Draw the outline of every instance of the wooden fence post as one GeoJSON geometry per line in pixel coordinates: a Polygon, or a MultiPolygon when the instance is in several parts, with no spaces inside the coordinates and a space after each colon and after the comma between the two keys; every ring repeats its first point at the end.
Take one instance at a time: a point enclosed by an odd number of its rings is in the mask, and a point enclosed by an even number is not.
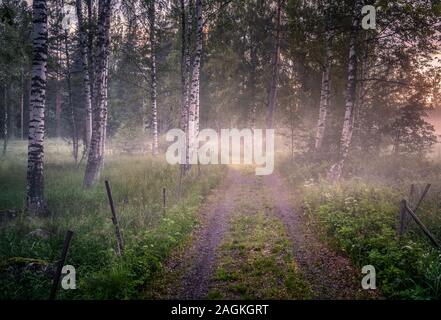
{"type": "Polygon", "coordinates": [[[419,208],[423,200],[427,194],[432,184],[427,184],[423,192],[418,200],[415,205],[414,201],[415,201],[416,197],[415,184],[412,184],[410,189],[409,200],[409,204],[404,199],[400,202],[399,225],[398,229],[398,233],[399,239],[403,235],[409,224],[412,217],[412,215],[407,215],[408,210],[412,205],[414,209],[411,211],[415,214],[419,208]]]}
{"type": "Polygon", "coordinates": [[[117,256],[121,256],[124,250],[123,241],[120,230],[119,224],[116,213],[115,209],[112,195],[110,185],[108,180],[105,180],[105,184],[109,202],[110,207],[112,215],[112,221],[115,227],[115,230],[117,242],[117,256]]]}
{"type": "Polygon", "coordinates": [[[431,184],[427,184],[419,200],[415,206],[413,210],[414,214],[416,212],[422,202],[422,201],[426,195],[429,190],[431,186],[431,184]]]}
{"type": "Polygon", "coordinates": [[[399,219],[398,230],[398,238],[400,239],[402,236],[404,232],[405,225],[406,211],[406,200],[402,199],[400,203],[399,219]]]}
{"type": "Polygon", "coordinates": [[[439,249],[441,248],[440,244],[439,244],[435,238],[416,215],[413,211],[413,210],[408,207],[406,203],[405,202],[406,209],[412,217],[414,220],[419,226],[428,238],[429,238],[433,245],[439,249]]]}
{"type": "Polygon", "coordinates": [[[56,272],[54,276],[53,283],[49,299],[54,300],[56,296],[58,290],[58,286],[59,286],[62,269],[66,260],[67,254],[73,234],[73,231],[68,230],[65,237],[62,251],[61,258],[58,262],[56,272]]]}

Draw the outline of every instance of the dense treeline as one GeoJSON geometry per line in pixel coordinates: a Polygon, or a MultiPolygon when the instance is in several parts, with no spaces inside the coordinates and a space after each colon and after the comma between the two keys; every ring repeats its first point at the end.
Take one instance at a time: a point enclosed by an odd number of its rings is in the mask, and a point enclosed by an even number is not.
{"type": "MultiPolygon", "coordinates": [[[[223,187],[224,196],[212,205],[215,218],[221,212],[237,211],[229,241],[222,248],[227,268],[217,275],[236,298],[309,297],[309,290],[299,277],[285,234],[286,228],[275,213],[282,210],[291,224],[319,235],[331,248],[351,260],[356,269],[370,263],[377,268],[380,294],[388,298],[440,299],[440,256],[416,225],[409,224],[406,233],[397,238],[396,226],[400,200],[406,198],[413,207],[426,183],[433,183],[417,214],[437,239],[441,239],[439,165],[432,153],[437,137],[428,112],[441,106],[441,2],[435,0],[0,0],[0,298],[47,299],[51,278],[50,271],[58,257],[66,229],[76,232],[68,257],[79,273],[78,290],[61,291],[59,298],[121,299],[163,297],[164,292],[180,285],[165,284],[166,262],[175,248],[185,245],[200,218],[198,211],[221,180],[229,181],[235,188],[223,187]],[[247,169],[227,172],[223,166],[190,166],[191,153],[187,153],[187,163],[176,169],[157,154],[165,152],[164,134],[173,127],[185,130],[187,148],[194,148],[196,135],[202,128],[276,128],[276,173],[267,180],[248,176],[247,169]],[[97,184],[110,179],[125,246],[124,255],[115,254],[114,227],[110,219],[105,189],[97,184]],[[256,260],[227,259],[239,246],[256,260]],[[261,296],[248,295],[251,287],[274,292],[261,296]],[[283,189],[286,182],[286,196],[295,193],[295,205],[278,194],[283,189]],[[271,278],[279,290],[261,284],[271,278]],[[227,281],[246,280],[242,286],[227,281]],[[286,179],[278,182],[279,173],[286,179]]],[[[297,237],[308,240],[299,228],[297,237]]],[[[311,252],[318,258],[322,260],[321,252],[311,252]]]]}
{"type": "MultiPolygon", "coordinates": [[[[200,127],[277,127],[279,133],[291,138],[293,151],[308,151],[316,159],[331,159],[328,177],[334,181],[341,176],[344,162],[350,151],[372,154],[392,148],[396,153],[427,151],[436,140],[432,126],[425,121],[426,111],[439,103],[440,68],[436,61],[439,48],[440,4],[436,1],[299,1],[295,0],[277,1],[244,0],[240,1],[54,1],[45,1],[48,18],[48,52],[44,129],[47,137],[63,138],[72,144],[74,160],[87,162],[85,185],[94,185],[103,162],[106,137],[127,149],[146,150],[145,140],[157,154],[159,136],[171,128],[180,127],[196,135],[200,127]],[[362,5],[373,5],[376,9],[375,29],[361,29],[362,5]]],[[[32,8],[24,1],[8,0],[1,3],[1,51],[2,135],[6,154],[8,139],[27,137],[28,133],[32,51],[32,8]]]]}

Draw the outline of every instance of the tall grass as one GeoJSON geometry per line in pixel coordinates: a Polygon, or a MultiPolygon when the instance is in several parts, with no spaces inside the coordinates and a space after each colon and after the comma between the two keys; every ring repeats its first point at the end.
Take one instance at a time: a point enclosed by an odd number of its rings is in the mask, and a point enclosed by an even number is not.
{"type": "Polygon", "coordinates": [[[372,264],[377,270],[377,285],[385,297],[397,299],[441,299],[441,255],[439,250],[433,248],[427,238],[412,220],[405,235],[399,240],[396,234],[400,199],[409,199],[410,184],[415,184],[419,196],[427,182],[433,184],[417,213],[420,218],[436,237],[441,240],[441,216],[440,199],[441,191],[439,163],[419,157],[407,156],[379,155],[367,158],[353,157],[347,164],[346,177],[339,184],[331,185],[322,178],[326,171],[326,164],[280,159],[280,169],[298,195],[299,205],[309,217],[315,229],[330,245],[349,257],[360,270],[362,266],[372,264]]]}
{"type": "Polygon", "coordinates": [[[46,146],[45,168],[46,198],[50,216],[41,218],[30,218],[23,212],[25,192],[26,156],[23,143],[12,144],[6,159],[0,160],[0,209],[13,209],[21,213],[17,219],[0,232],[0,299],[47,299],[50,287],[50,277],[41,272],[20,269],[15,265],[17,257],[37,259],[43,264],[51,264],[59,258],[65,232],[69,229],[75,231],[67,262],[76,268],[79,289],[60,292],[60,298],[119,299],[137,298],[162,264],[172,248],[182,243],[197,221],[196,213],[201,201],[223,176],[224,168],[220,166],[204,167],[200,177],[193,169],[182,181],[182,192],[178,198],[179,167],[166,164],[164,160],[146,155],[113,155],[107,157],[101,181],[94,188],[85,190],[82,186],[84,167],[77,168],[70,156],[68,146],[62,142],[49,140],[46,146]],[[113,250],[116,246],[113,226],[103,180],[110,182],[126,248],[123,257],[118,258],[113,250]],[[29,232],[39,228],[49,232],[50,238],[44,239],[29,236],[29,232]],[[164,186],[167,191],[167,207],[164,213],[162,205],[162,191],[164,186]]]}

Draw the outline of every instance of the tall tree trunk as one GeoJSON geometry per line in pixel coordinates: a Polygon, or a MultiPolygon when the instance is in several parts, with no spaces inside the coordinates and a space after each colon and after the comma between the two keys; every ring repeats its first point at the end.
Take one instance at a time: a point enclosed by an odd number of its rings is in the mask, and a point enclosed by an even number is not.
{"type": "Polygon", "coordinates": [[[153,136],[152,147],[152,153],[155,157],[159,153],[158,146],[158,123],[157,114],[158,116],[157,107],[157,85],[156,62],[156,42],[155,13],[155,0],[151,0],[149,4],[148,12],[150,29],[150,39],[151,61],[151,85],[150,89],[151,105],[151,113],[152,111],[151,119],[152,123],[151,124],[153,136]]]}
{"type": "MultiPolygon", "coordinates": [[[[366,103],[367,83],[364,81],[360,81],[358,84],[356,100],[354,110],[354,127],[353,140],[357,143],[361,151],[363,148],[369,144],[361,142],[362,136],[362,131],[365,124],[363,111],[366,103]]],[[[369,54],[369,48],[364,46],[363,54],[360,58],[358,64],[360,65],[359,70],[359,78],[364,79],[369,78],[369,60],[368,62],[369,54]]],[[[365,33],[362,42],[367,42],[369,34],[365,33]]]]}
{"type": "Polygon", "coordinates": [[[20,135],[22,141],[24,138],[24,92],[25,88],[24,77],[24,71],[22,66],[21,70],[20,77],[20,84],[21,88],[20,95],[20,135]]]}
{"type": "Polygon", "coordinates": [[[189,145],[189,154],[194,156],[196,146],[196,138],[198,134],[199,128],[199,119],[200,87],[200,74],[202,50],[203,35],[202,6],[202,0],[196,0],[195,5],[196,33],[196,48],[193,59],[191,77],[190,101],[189,110],[189,121],[188,128],[190,142],[189,145]]]}
{"type": "Polygon", "coordinates": [[[188,118],[189,98],[189,86],[190,64],[190,43],[188,42],[189,34],[189,24],[187,21],[187,16],[186,12],[188,9],[188,5],[186,0],[180,0],[181,8],[181,84],[182,88],[181,93],[181,109],[180,126],[183,131],[187,131],[188,118]]]}
{"type": "Polygon", "coordinates": [[[101,146],[103,154],[102,165],[103,167],[104,163],[104,156],[106,145],[107,130],[108,114],[108,70],[109,62],[107,57],[106,62],[105,73],[103,89],[104,91],[104,104],[102,125],[101,146]]]}
{"type": "Polygon", "coordinates": [[[65,30],[64,42],[65,42],[66,69],[66,75],[68,94],[68,101],[70,112],[72,131],[72,154],[76,165],[78,162],[78,135],[76,123],[75,109],[73,104],[72,97],[71,73],[70,56],[68,44],[68,32],[69,31],[65,30]]]}
{"type": "Polygon", "coordinates": [[[277,93],[277,89],[279,78],[280,51],[281,34],[280,30],[281,20],[281,12],[282,0],[277,0],[276,30],[275,42],[273,62],[272,75],[270,88],[268,97],[267,112],[267,128],[273,128],[274,115],[277,93]]]}
{"type": "Polygon", "coordinates": [[[85,155],[87,155],[90,144],[92,133],[92,103],[91,86],[89,72],[89,57],[92,53],[89,49],[87,42],[87,37],[82,8],[82,0],[76,0],[76,11],[78,22],[78,26],[79,40],[83,77],[83,87],[85,99],[85,115],[86,113],[85,122],[85,155]]]}
{"type": "MultiPolygon", "coordinates": [[[[194,4],[193,0],[188,0],[187,17],[186,40],[186,50],[185,54],[186,58],[185,63],[188,68],[187,83],[187,90],[186,94],[187,98],[186,114],[186,154],[185,165],[182,169],[184,174],[191,169],[190,160],[190,147],[192,139],[190,132],[190,123],[194,121],[194,116],[190,116],[191,110],[191,96],[190,98],[192,87],[192,70],[193,66],[192,61],[192,36],[194,31],[193,24],[194,8],[194,4]]],[[[194,126],[192,124],[192,129],[194,126]]]]}
{"type": "Polygon", "coordinates": [[[357,41],[359,30],[359,26],[361,10],[361,0],[356,0],[354,4],[352,20],[352,25],[350,39],[348,70],[348,77],[346,93],[345,112],[343,127],[341,136],[339,157],[334,165],[332,165],[328,174],[328,179],[332,182],[337,182],[341,177],[345,161],[348,155],[352,139],[354,116],[354,111],[356,95],[357,58],[357,41]]]}
{"type": "Polygon", "coordinates": [[[327,115],[329,107],[330,97],[330,78],[331,64],[332,54],[331,50],[332,42],[331,15],[331,5],[330,0],[325,0],[325,8],[324,12],[325,18],[325,57],[323,67],[321,90],[320,99],[319,113],[319,117],[316,131],[315,144],[315,150],[318,154],[321,150],[322,145],[326,126],[327,115]]]}
{"type": "Polygon", "coordinates": [[[5,84],[4,89],[4,113],[3,117],[4,121],[3,126],[3,135],[4,139],[3,148],[3,156],[5,156],[7,151],[7,147],[9,138],[9,129],[8,131],[10,121],[9,120],[9,112],[8,93],[8,88],[7,84],[5,84]]]}
{"type": "Polygon", "coordinates": [[[47,73],[47,40],[48,36],[47,25],[47,0],[33,0],[33,49],[31,83],[30,106],[29,132],[28,153],[27,184],[27,209],[32,214],[41,214],[44,210],[44,185],[43,168],[44,148],[43,144],[44,140],[45,126],[44,111],[45,109],[47,73]]]}
{"type": "Polygon", "coordinates": [[[94,98],[93,111],[93,121],[92,134],[84,181],[84,187],[90,187],[97,183],[100,177],[101,171],[104,161],[104,153],[107,118],[107,88],[108,62],[110,39],[111,2],[112,0],[100,0],[98,10],[97,42],[96,47],[94,85],[93,94],[94,98]]]}
{"type": "Polygon", "coordinates": [[[16,130],[15,131],[16,123],[15,124],[16,117],[16,110],[14,110],[14,105],[12,101],[12,96],[15,95],[14,91],[13,82],[7,86],[7,92],[8,102],[7,107],[8,105],[7,113],[8,111],[8,141],[9,141],[15,138],[16,130]]]}
{"type": "MultiPolygon", "coordinates": [[[[59,138],[61,137],[61,123],[62,101],[62,97],[61,75],[60,69],[61,59],[61,53],[62,49],[61,40],[57,38],[56,43],[56,70],[55,89],[56,93],[55,102],[56,111],[55,109],[56,131],[56,137],[59,138]]],[[[58,20],[61,10],[58,5],[58,1],[56,1],[57,7],[57,16],[58,20]]],[[[57,37],[61,36],[61,27],[60,24],[57,28],[57,37]]],[[[58,22],[61,24],[61,21],[58,22]]]]}
{"type": "MultiPolygon", "coordinates": [[[[94,80],[95,76],[94,74],[95,70],[94,61],[94,39],[96,32],[96,12],[94,4],[94,0],[86,0],[87,2],[88,25],[87,44],[87,49],[88,67],[90,87],[91,101],[94,102],[94,90],[93,92],[95,82],[94,80]]],[[[93,115],[92,120],[93,122],[93,115]]]]}
{"type": "Polygon", "coordinates": [[[256,101],[257,89],[257,83],[256,85],[257,77],[256,71],[257,67],[257,49],[255,41],[254,30],[250,30],[252,34],[250,36],[251,41],[250,52],[250,62],[251,68],[249,84],[250,88],[250,96],[251,122],[251,126],[253,130],[256,125],[256,121],[257,105],[256,101]]]}

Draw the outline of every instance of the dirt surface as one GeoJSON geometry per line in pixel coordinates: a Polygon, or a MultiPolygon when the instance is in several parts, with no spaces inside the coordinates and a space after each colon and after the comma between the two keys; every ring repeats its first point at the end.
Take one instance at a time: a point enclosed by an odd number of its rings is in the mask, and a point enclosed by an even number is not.
{"type": "Polygon", "coordinates": [[[313,299],[354,299],[377,298],[361,289],[361,269],[358,273],[353,267],[348,259],[334,252],[321,242],[310,227],[307,219],[300,210],[294,210],[290,189],[285,185],[283,180],[277,173],[264,177],[255,177],[254,172],[230,168],[226,177],[222,183],[206,201],[200,211],[200,223],[198,228],[194,230],[187,246],[172,256],[166,268],[170,279],[165,280],[166,293],[161,294],[158,298],[199,299],[207,298],[216,264],[217,252],[230,226],[231,219],[234,214],[248,214],[246,208],[252,211],[260,208],[282,221],[292,246],[293,255],[302,275],[308,282],[313,292],[313,299]]]}
{"type": "Polygon", "coordinates": [[[361,270],[357,272],[346,257],[339,255],[318,239],[311,227],[307,218],[303,214],[301,210],[294,210],[292,206],[293,201],[281,177],[276,172],[272,175],[265,177],[265,184],[270,191],[270,195],[273,200],[273,212],[281,218],[286,226],[287,232],[292,242],[293,250],[293,255],[303,274],[310,284],[313,290],[315,299],[356,299],[375,298],[375,294],[371,291],[366,291],[361,288],[361,281],[362,275],[361,270]]]}
{"type": "Polygon", "coordinates": [[[176,298],[183,299],[202,299],[208,294],[210,277],[211,277],[215,264],[217,250],[225,234],[229,227],[230,216],[234,211],[235,206],[242,201],[244,197],[243,191],[247,186],[252,188],[253,182],[253,176],[243,174],[238,170],[231,168],[222,184],[207,201],[200,211],[201,215],[201,224],[194,232],[192,238],[192,245],[185,254],[187,261],[183,266],[185,274],[178,290],[176,298]]]}

